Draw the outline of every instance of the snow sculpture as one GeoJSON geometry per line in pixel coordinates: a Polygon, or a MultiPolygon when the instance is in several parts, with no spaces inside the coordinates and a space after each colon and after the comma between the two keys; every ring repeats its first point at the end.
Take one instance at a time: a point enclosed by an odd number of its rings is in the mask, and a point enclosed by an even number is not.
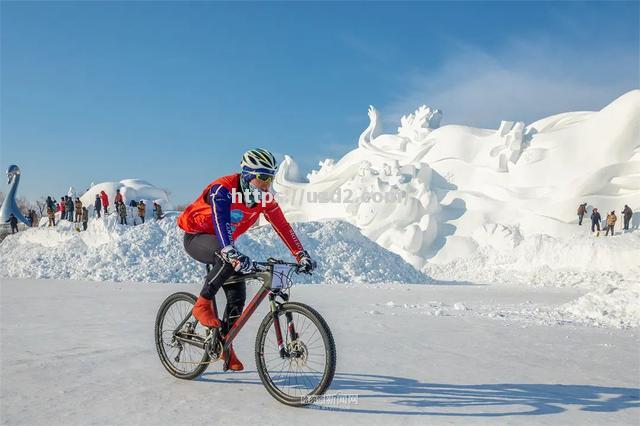
{"type": "Polygon", "coordinates": [[[105,191],[108,196],[110,205],[112,211],[117,188],[119,189],[127,205],[132,200],[138,201],[144,200],[147,205],[146,215],[151,217],[152,213],[151,206],[153,202],[159,203],[164,211],[174,209],[165,190],[158,188],[143,180],[137,179],[126,179],[119,182],[105,182],[94,185],[85,192],[80,198],[83,204],[93,209],[96,194],[105,191]]]}
{"type": "Polygon", "coordinates": [[[21,172],[17,165],[9,165],[7,172],[9,190],[3,203],[0,209],[0,224],[6,225],[12,213],[18,220],[29,226],[29,223],[22,214],[16,203],[16,194],[20,179],[21,172]]]}

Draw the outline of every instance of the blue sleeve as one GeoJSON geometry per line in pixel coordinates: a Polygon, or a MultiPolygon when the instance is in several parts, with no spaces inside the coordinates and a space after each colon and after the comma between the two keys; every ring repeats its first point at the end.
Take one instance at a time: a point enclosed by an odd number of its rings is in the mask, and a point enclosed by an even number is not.
{"type": "Polygon", "coordinates": [[[214,229],[222,248],[233,243],[232,231],[230,221],[231,194],[229,192],[224,186],[217,184],[211,187],[209,194],[210,203],[212,211],[212,217],[214,229]]]}

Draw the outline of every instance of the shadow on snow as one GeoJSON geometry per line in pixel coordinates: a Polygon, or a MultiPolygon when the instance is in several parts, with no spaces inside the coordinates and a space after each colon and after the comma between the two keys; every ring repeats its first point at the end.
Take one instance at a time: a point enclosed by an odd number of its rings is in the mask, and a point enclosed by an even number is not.
{"type": "MultiPolygon", "coordinates": [[[[571,407],[590,412],[611,412],[640,407],[640,389],[589,385],[499,383],[495,384],[448,384],[426,383],[410,378],[350,373],[337,373],[327,394],[358,394],[358,404],[343,406],[312,405],[306,408],[351,413],[403,415],[427,415],[477,417],[494,417],[528,415],[544,415],[561,413],[571,407]]],[[[210,382],[230,384],[249,384],[262,385],[255,371],[231,374],[223,373],[207,373],[198,380],[210,382]]]]}

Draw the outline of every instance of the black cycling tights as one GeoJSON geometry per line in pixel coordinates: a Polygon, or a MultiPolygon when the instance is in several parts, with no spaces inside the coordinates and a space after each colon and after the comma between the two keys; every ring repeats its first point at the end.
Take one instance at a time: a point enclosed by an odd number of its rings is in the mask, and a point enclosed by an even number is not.
{"type": "Polygon", "coordinates": [[[212,234],[195,234],[185,233],[184,240],[184,247],[186,251],[191,257],[200,262],[211,265],[211,270],[206,276],[204,285],[201,291],[200,295],[208,299],[213,299],[220,287],[223,287],[227,301],[223,319],[223,334],[227,332],[241,314],[246,300],[246,286],[244,282],[237,282],[232,284],[222,285],[228,278],[235,273],[232,267],[217,256],[216,254],[221,248],[216,236],[212,234]]]}

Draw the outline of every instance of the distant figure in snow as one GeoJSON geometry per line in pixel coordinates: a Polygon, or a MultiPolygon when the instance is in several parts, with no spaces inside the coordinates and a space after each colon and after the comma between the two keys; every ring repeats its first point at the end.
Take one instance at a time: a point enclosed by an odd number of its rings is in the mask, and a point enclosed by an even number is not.
{"type": "Polygon", "coordinates": [[[48,221],[49,219],[48,225],[49,227],[54,226],[55,226],[55,212],[53,208],[49,207],[47,207],[47,211],[48,221]]]}
{"type": "Polygon", "coordinates": [[[73,200],[70,196],[66,196],[66,207],[65,211],[67,212],[66,216],[68,221],[73,222],[74,220],[74,204],[73,200]]]}
{"type": "Polygon", "coordinates": [[[108,208],[109,204],[108,195],[104,192],[106,191],[101,191],[100,194],[101,201],[102,203],[102,208],[103,206],[105,217],[108,213],[108,208]]]}
{"type": "Polygon", "coordinates": [[[142,223],[145,223],[145,216],[146,206],[143,201],[142,199],[138,204],[137,207],[138,211],[138,215],[140,218],[142,223]]]}
{"type": "Polygon", "coordinates": [[[81,221],[82,219],[83,230],[87,230],[88,221],[89,217],[89,213],[87,208],[86,207],[82,207],[82,214],[81,221]]]}
{"type": "Polygon", "coordinates": [[[99,219],[101,216],[102,203],[99,194],[96,194],[96,197],[94,203],[95,214],[96,214],[99,219]]]}
{"type": "Polygon", "coordinates": [[[597,208],[593,208],[591,216],[592,225],[591,226],[591,232],[595,232],[596,227],[599,235],[600,229],[600,224],[601,216],[597,208]]]}
{"type": "Polygon", "coordinates": [[[66,219],[66,196],[62,196],[58,206],[58,211],[61,213],[60,220],[66,219]]]}
{"type": "Polygon", "coordinates": [[[631,208],[627,205],[625,205],[623,210],[622,210],[624,230],[629,230],[629,227],[631,219],[633,215],[633,212],[631,208]]]}
{"type": "Polygon", "coordinates": [[[52,199],[51,196],[47,196],[47,198],[45,202],[47,208],[50,208],[55,211],[55,200],[52,199]]]}
{"type": "Polygon", "coordinates": [[[29,219],[30,217],[31,223],[31,227],[37,226],[38,219],[37,214],[35,210],[30,210],[29,219]]]}
{"type": "Polygon", "coordinates": [[[114,201],[116,205],[120,203],[124,203],[123,197],[121,193],[120,194],[120,189],[117,189],[116,191],[115,200],[116,201],[114,201]]]}
{"type": "Polygon", "coordinates": [[[159,203],[154,202],[153,205],[153,209],[155,216],[156,220],[158,220],[162,219],[162,209],[159,203]]]}
{"type": "Polygon", "coordinates": [[[615,235],[614,234],[614,227],[617,220],[617,218],[614,211],[611,211],[611,213],[607,215],[607,220],[606,218],[607,223],[607,227],[606,231],[605,236],[609,236],[609,231],[611,231],[611,236],[615,235]]]}
{"type": "Polygon", "coordinates": [[[16,217],[12,212],[9,219],[5,222],[10,223],[12,234],[16,233],[19,231],[17,225],[18,221],[16,217]]]}
{"type": "Polygon", "coordinates": [[[83,205],[80,199],[81,198],[76,198],[75,205],[76,216],[75,217],[75,222],[79,223],[82,221],[83,211],[83,205]]]}
{"type": "Polygon", "coordinates": [[[122,224],[126,225],[127,223],[126,219],[127,213],[127,209],[124,203],[117,203],[116,205],[116,209],[120,216],[120,224],[122,224]]]}
{"type": "Polygon", "coordinates": [[[578,208],[577,213],[579,219],[578,223],[581,227],[583,219],[583,218],[587,211],[586,207],[587,205],[587,203],[582,203],[584,204],[580,204],[578,208]]]}

